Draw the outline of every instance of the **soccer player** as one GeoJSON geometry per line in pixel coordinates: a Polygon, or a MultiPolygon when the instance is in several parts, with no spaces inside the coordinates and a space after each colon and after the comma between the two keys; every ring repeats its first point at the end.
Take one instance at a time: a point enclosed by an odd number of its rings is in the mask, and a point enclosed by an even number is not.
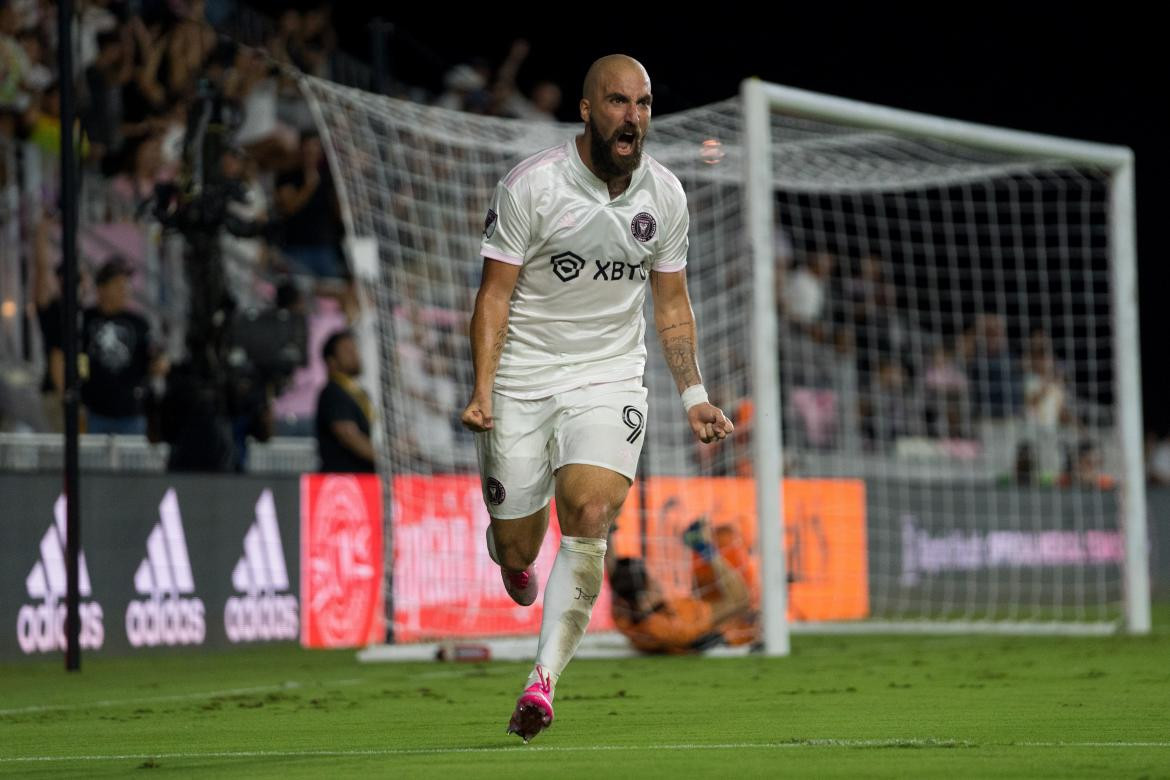
{"type": "Polygon", "coordinates": [[[757,642],[758,634],[756,617],[752,608],[749,580],[754,579],[754,572],[737,533],[730,527],[719,528],[714,539],[705,523],[700,519],[687,528],[682,540],[695,554],[692,570],[694,589],[691,596],[668,598],[648,574],[643,559],[606,557],[613,595],[612,609],[615,625],[642,652],[674,654],[696,652],[718,645],[739,645],[757,642]]]}
{"type": "Polygon", "coordinates": [[[684,191],[676,177],[642,151],[651,116],[651,84],[644,66],[626,55],[610,55],[595,62],[586,74],[579,109],[585,127],[580,135],[522,161],[498,184],[485,220],[482,246],[483,274],[470,327],[475,385],[461,422],[475,432],[484,499],[492,520],[486,536],[489,553],[500,566],[505,589],[518,604],[531,605],[538,595],[534,563],[548,526],[550,500],[554,495],[563,538],[549,578],[535,663],[507,728],[527,742],[552,723],[554,686],[583,636],[602,583],[607,534],[627,495],[641,451],[647,408],[643,305],[648,280],[654,298],[655,324],[692,431],[704,444],[725,438],[734,427],[708,399],[697,364],[695,322],[685,282],[689,219],[684,191]]]}

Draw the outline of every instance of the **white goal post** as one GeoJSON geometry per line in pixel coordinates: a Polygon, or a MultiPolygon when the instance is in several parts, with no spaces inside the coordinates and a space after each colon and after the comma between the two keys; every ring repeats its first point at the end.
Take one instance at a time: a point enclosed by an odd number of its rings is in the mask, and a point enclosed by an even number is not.
{"type": "MultiPolygon", "coordinates": [[[[1108,209],[1108,245],[1115,367],[1114,377],[1121,460],[1121,527],[1124,540],[1124,627],[1129,633],[1146,634],[1151,629],[1147,519],[1140,368],[1134,178],[1134,156],[1127,147],[1097,144],[970,123],[829,96],[748,78],[740,85],[744,109],[745,176],[754,269],[761,283],[756,288],[755,351],[757,378],[778,374],[773,319],[763,314],[776,306],[770,294],[773,262],[773,148],[770,117],[773,112],[859,128],[937,139],[953,144],[1023,156],[1100,167],[1110,174],[1108,209]]],[[[786,602],[776,599],[766,605],[764,615],[766,647],[787,652],[786,602]]],[[[757,438],[755,456],[760,463],[782,449],[779,423],[757,438]]],[[[769,573],[765,556],[765,579],[773,588],[784,581],[782,557],[769,573]]],[[[771,483],[766,483],[759,496],[761,516],[767,506],[781,506],[778,497],[766,492],[771,483]]],[[[1028,625],[1017,626],[1024,632],[1044,630],[1044,624],[1028,625]]]]}

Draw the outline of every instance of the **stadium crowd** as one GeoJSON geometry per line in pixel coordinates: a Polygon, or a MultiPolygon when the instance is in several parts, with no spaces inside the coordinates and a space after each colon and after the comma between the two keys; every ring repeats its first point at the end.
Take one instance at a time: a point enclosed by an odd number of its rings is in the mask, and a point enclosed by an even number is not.
{"type": "MultiPolygon", "coordinates": [[[[346,260],[336,193],[309,107],[283,65],[331,78],[341,56],[327,3],[285,11],[244,46],[217,31],[232,28],[238,4],[197,0],[77,0],[78,147],[84,176],[83,218],[98,239],[82,241],[85,377],[82,397],[91,431],[156,432],[142,420],[173,384],[168,378],[184,340],[185,318],[174,316],[178,293],[159,284],[149,255],[151,204],[165,186],[186,180],[184,153],[195,113],[213,93],[234,121],[218,171],[237,191],[228,208],[235,218],[264,226],[256,235],[219,235],[231,307],[236,313],[278,311],[308,316],[296,368],[263,380],[254,409],[237,410],[231,422],[237,450],[229,468],[243,468],[247,435],[311,434],[316,394],[327,378],[320,350],[327,335],[351,323],[358,309],[346,260]],[[102,382],[132,388],[113,404],[102,382]],[[130,221],[138,230],[98,229],[130,221]]],[[[794,245],[781,234],[776,239],[785,438],[792,450],[816,453],[843,448],[852,427],[862,452],[904,454],[926,444],[957,459],[973,454],[1009,422],[1020,428],[1012,478],[1023,483],[1078,480],[1077,458],[1097,450],[1096,400],[1078,392],[1051,334],[992,310],[975,314],[960,332],[940,333],[911,321],[905,293],[895,281],[897,258],[868,254],[849,256],[794,245]],[[1059,454],[1045,453],[1048,440],[1061,442],[1059,454]]],[[[33,410],[10,382],[1,397],[0,430],[59,430],[64,357],[60,331],[59,223],[55,168],[61,130],[55,4],[46,0],[0,0],[0,182],[27,185],[28,154],[39,153],[43,172],[17,210],[19,251],[0,255],[27,280],[29,307],[22,345],[3,359],[37,365],[45,403],[33,410]]],[[[458,430],[455,400],[466,393],[466,348],[458,300],[430,300],[406,297],[395,314],[404,387],[416,424],[405,434],[411,466],[421,471],[470,466],[470,448],[458,430]]],[[[562,108],[561,86],[526,73],[527,95],[517,85],[531,47],[518,39],[498,65],[479,58],[449,65],[439,95],[399,83],[388,87],[393,94],[457,110],[554,122],[562,108]]],[[[709,473],[734,474],[750,469],[750,400],[725,398],[741,424],[733,444],[714,454],[694,454],[709,473]]],[[[1164,440],[1150,445],[1152,454],[1168,450],[1164,440]]],[[[729,396],[746,394],[746,388],[728,387],[729,396]]]]}

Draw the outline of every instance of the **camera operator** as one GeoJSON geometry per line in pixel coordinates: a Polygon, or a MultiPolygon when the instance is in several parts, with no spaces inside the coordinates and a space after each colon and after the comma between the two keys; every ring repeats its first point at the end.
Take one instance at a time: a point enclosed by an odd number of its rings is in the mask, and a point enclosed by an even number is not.
{"type": "Polygon", "coordinates": [[[172,445],[168,468],[173,471],[242,471],[246,464],[248,436],[266,441],[272,430],[271,400],[298,364],[304,363],[306,332],[304,317],[286,293],[282,301],[287,307],[266,311],[238,306],[240,291],[233,289],[223,253],[225,232],[244,240],[264,235],[268,227],[258,219],[248,219],[247,196],[239,153],[226,143],[234,123],[231,109],[214,83],[201,83],[200,97],[190,115],[184,158],[183,187],[159,188],[154,211],[164,226],[181,232],[187,245],[185,267],[191,295],[186,344],[188,358],[171,371],[165,398],[159,408],[158,435],[172,445]]]}

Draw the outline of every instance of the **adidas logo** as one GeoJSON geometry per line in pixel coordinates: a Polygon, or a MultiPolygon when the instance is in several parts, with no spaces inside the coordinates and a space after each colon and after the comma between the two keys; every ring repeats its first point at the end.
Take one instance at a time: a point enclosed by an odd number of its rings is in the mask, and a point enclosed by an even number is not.
{"type": "Polygon", "coordinates": [[[129,601],[125,617],[127,637],[133,647],[167,645],[202,644],[206,633],[204,604],[200,598],[183,596],[194,593],[195,589],[177,497],[172,487],[167,492],[159,506],[160,521],[151,531],[146,544],[147,556],[140,564],[134,576],[135,590],[148,599],[129,601]]]}
{"type": "MultiPolygon", "coordinates": [[[[17,624],[17,636],[19,645],[25,654],[63,650],[66,646],[65,627],[67,606],[62,602],[67,590],[67,577],[65,557],[66,517],[66,499],[62,494],[54,504],[54,521],[43,536],[39,547],[40,559],[33,567],[26,580],[28,598],[42,600],[38,605],[26,604],[19,609],[17,624]]],[[[99,603],[92,601],[80,601],[79,612],[81,625],[80,646],[85,649],[101,649],[104,640],[103,610],[99,603]]],[[[84,551],[79,554],[79,592],[83,599],[92,596],[92,591],[84,551]]]]}
{"type": "Polygon", "coordinates": [[[296,596],[288,594],[289,581],[272,492],[265,488],[255,506],[255,520],[244,536],[244,554],[232,571],[232,583],[235,590],[247,595],[227,599],[224,612],[224,626],[227,637],[232,643],[265,640],[295,640],[299,634],[298,604],[296,596]]]}

